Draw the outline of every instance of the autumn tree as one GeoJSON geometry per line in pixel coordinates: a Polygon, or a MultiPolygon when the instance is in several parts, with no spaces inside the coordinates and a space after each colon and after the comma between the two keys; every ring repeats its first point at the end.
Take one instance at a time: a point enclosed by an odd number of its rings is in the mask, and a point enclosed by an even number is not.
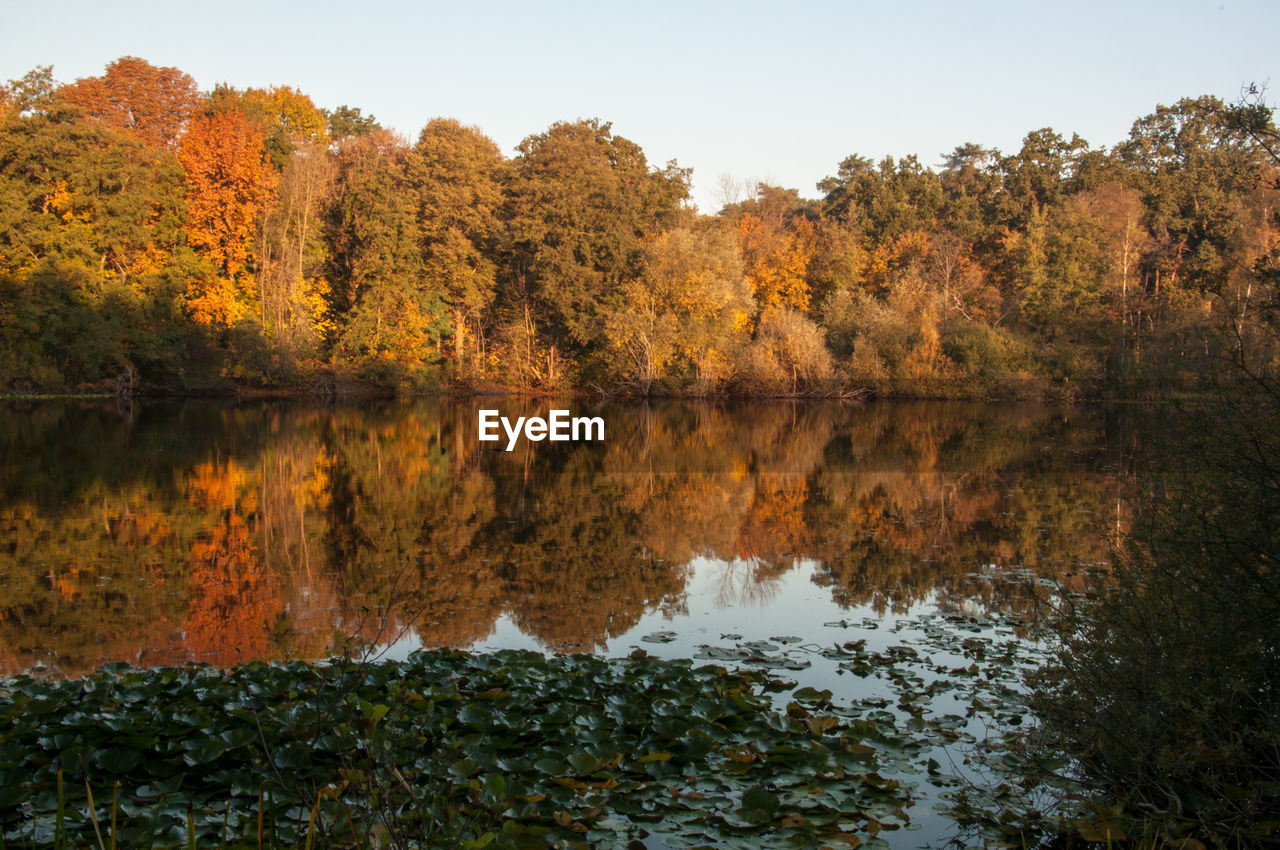
{"type": "Polygon", "coordinates": [[[814,229],[806,219],[797,219],[790,229],[749,213],[742,216],[738,224],[739,242],[746,273],[759,309],[764,310],[784,306],[800,310],[808,309],[810,296],[807,275],[814,229]]]}
{"type": "Polygon", "coordinates": [[[621,355],[626,365],[621,370],[633,378],[642,390],[667,377],[675,364],[688,366],[700,392],[715,388],[717,380],[728,375],[737,349],[744,343],[754,306],[733,235],[719,228],[675,228],[652,238],[644,248],[643,273],[622,285],[619,306],[607,317],[605,333],[612,347],[621,355]]]}
{"type": "Polygon", "coordinates": [[[191,76],[173,67],[157,67],[137,57],[125,56],[109,64],[103,76],[83,78],[59,90],[58,97],[63,101],[83,109],[88,117],[114,129],[136,136],[151,146],[176,148],[183,133],[199,106],[200,96],[196,82],[191,76]]]}
{"type": "Polygon", "coordinates": [[[191,245],[202,253],[216,271],[211,279],[193,283],[187,294],[187,306],[193,318],[201,324],[228,326],[238,319],[255,299],[253,249],[261,218],[279,178],[265,156],[261,133],[241,110],[228,110],[194,117],[179,149],[179,158],[186,173],[188,238],[191,245]]]}
{"type": "Polygon", "coordinates": [[[1145,212],[1140,192],[1116,180],[1076,196],[1075,202],[1082,207],[1085,214],[1097,223],[1106,267],[1104,298],[1110,313],[1112,327],[1119,326],[1116,343],[1115,370],[1120,379],[1127,379],[1135,362],[1141,355],[1140,334],[1142,330],[1142,318],[1147,308],[1144,289],[1141,285],[1141,260],[1151,246],[1151,235],[1142,221],[1145,212]]]}
{"type": "Polygon", "coordinates": [[[324,261],[324,246],[318,223],[333,176],[328,134],[329,118],[307,95],[287,85],[240,91],[223,84],[211,93],[208,110],[212,115],[230,114],[243,115],[260,138],[264,155],[279,176],[260,217],[255,242],[257,318],[268,339],[281,348],[285,358],[314,351],[324,331],[324,299],[329,283],[319,274],[324,261]]]}
{"type": "Polygon", "coordinates": [[[753,340],[742,356],[742,372],[748,388],[756,392],[793,394],[813,387],[831,376],[833,363],[821,329],[801,312],[785,305],[765,311],[762,315],[753,340]]]}
{"type": "Polygon", "coordinates": [[[939,318],[944,322],[953,314],[959,314],[966,319],[983,318],[995,314],[1000,305],[1000,293],[986,282],[987,274],[973,257],[972,247],[962,236],[948,229],[941,229],[931,235],[928,253],[925,260],[924,279],[932,293],[939,318]]]}
{"type": "Polygon", "coordinates": [[[308,95],[290,86],[274,86],[264,89],[251,88],[235,95],[237,104],[260,128],[264,139],[263,143],[270,159],[277,169],[283,171],[294,152],[325,148],[328,144],[329,117],[315,105],[308,95]]]}
{"type": "Polygon", "coordinates": [[[477,128],[464,126],[454,119],[438,118],[426,124],[408,160],[408,176],[418,204],[418,225],[421,242],[426,285],[443,293],[452,314],[454,355],[461,366],[468,334],[479,340],[482,318],[494,298],[497,268],[493,259],[498,231],[505,164],[497,145],[477,128]]]}
{"type": "Polygon", "coordinates": [[[326,251],[322,237],[321,220],[333,184],[335,165],[326,148],[314,144],[292,151],[280,176],[276,195],[263,217],[258,247],[261,317],[265,329],[288,350],[295,353],[312,350],[323,337],[327,323],[324,313],[329,284],[323,275],[326,251]]]}

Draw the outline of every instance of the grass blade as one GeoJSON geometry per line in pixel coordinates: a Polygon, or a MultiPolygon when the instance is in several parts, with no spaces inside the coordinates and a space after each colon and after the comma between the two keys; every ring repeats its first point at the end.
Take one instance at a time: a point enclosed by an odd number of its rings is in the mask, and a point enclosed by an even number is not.
{"type": "Polygon", "coordinates": [[[96,837],[99,850],[106,850],[105,843],[103,840],[96,815],[96,808],[91,789],[88,777],[86,775],[85,782],[85,788],[90,820],[96,837]]]}

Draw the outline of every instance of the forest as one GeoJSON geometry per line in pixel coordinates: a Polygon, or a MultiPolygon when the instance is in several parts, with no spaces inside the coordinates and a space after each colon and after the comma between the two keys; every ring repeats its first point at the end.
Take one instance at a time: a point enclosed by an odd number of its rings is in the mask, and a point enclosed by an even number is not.
{"type": "Polygon", "coordinates": [[[410,142],[353,106],[323,109],[291,86],[201,91],[188,73],[123,56],[94,77],[63,84],[44,66],[0,87],[0,393],[85,392],[173,394],[271,388],[327,396],[379,393],[592,391],[644,395],[850,395],[1038,399],[1143,398],[1202,392],[1217,361],[1260,349],[1254,339],[1275,304],[1280,228],[1272,114],[1256,90],[1232,104],[1210,96],[1187,98],[1136,119],[1127,138],[1109,150],[1047,128],[1030,131],[1016,153],[961,143],[932,168],[914,156],[843,159],[810,200],[794,188],[723,181],[723,208],[709,216],[691,205],[689,169],[649,164],[641,147],[598,118],[559,122],[524,139],[510,157],[478,129],[436,117],[410,142]]]}

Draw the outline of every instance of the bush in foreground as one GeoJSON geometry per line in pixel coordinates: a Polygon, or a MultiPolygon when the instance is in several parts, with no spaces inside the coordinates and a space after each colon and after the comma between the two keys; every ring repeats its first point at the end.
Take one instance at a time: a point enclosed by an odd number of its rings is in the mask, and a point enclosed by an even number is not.
{"type": "Polygon", "coordinates": [[[1051,737],[1074,758],[1084,777],[1113,806],[1120,805],[1130,829],[1170,839],[1193,838],[1209,846],[1260,846],[1280,836],[1280,554],[1280,425],[1274,381],[1247,375],[1222,388],[1217,403],[1182,413],[1145,447],[1157,459],[1144,477],[1134,527],[1110,574],[1098,575],[1090,599],[1069,610],[1057,659],[1038,675],[1035,705],[1051,737]]]}

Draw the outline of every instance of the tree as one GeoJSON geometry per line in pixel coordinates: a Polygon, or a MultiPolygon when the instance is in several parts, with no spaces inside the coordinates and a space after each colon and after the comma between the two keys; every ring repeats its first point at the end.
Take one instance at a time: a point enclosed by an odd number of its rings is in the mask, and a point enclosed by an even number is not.
{"type": "Polygon", "coordinates": [[[181,230],[182,200],[181,169],[173,153],[153,148],[93,122],[62,120],[68,116],[36,113],[0,121],[0,278],[4,279],[5,314],[0,322],[0,358],[0,382],[34,388],[76,384],[133,372],[134,365],[147,367],[147,379],[156,376],[152,365],[175,357],[184,344],[183,322],[173,314],[170,275],[185,261],[181,230]]]}
{"type": "Polygon", "coordinates": [[[368,377],[378,381],[398,382],[402,370],[431,361],[448,326],[442,292],[429,284],[424,275],[417,207],[408,176],[409,147],[401,137],[384,130],[345,139],[338,146],[334,189],[325,222],[331,292],[328,299],[336,354],[374,371],[368,377]]]}
{"type": "Polygon", "coordinates": [[[622,299],[606,321],[606,335],[613,348],[625,357],[625,370],[646,392],[653,383],[668,377],[673,366],[681,360],[690,367],[700,391],[712,389],[719,378],[726,376],[737,349],[746,341],[748,325],[754,308],[734,236],[720,229],[675,228],[652,238],[644,248],[643,273],[622,285],[622,299]]]}
{"type": "Polygon", "coordinates": [[[535,306],[553,341],[584,353],[593,349],[601,338],[606,304],[617,298],[620,286],[639,272],[644,235],[662,230],[687,196],[688,173],[670,162],[664,170],[651,170],[639,145],[612,133],[610,124],[593,119],[571,123],[556,123],[544,133],[528,137],[520,145],[507,198],[510,241],[510,275],[525,279],[535,306]]]}
{"type": "Polygon", "coordinates": [[[1087,142],[1074,133],[1069,141],[1050,128],[1043,128],[1027,134],[1019,153],[1001,158],[1000,169],[1003,179],[1003,191],[999,198],[995,212],[999,221],[1011,230],[1019,230],[1026,226],[1032,216],[1056,205],[1062,195],[1071,189],[1070,181],[1080,174],[1082,157],[1089,150],[1087,142]]]}
{"type": "Polygon", "coordinates": [[[869,159],[854,155],[841,162],[836,176],[824,179],[817,186],[825,195],[822,204],[822,214],[857,229],[873,244],[890,241],[913,231],[931,228],[943,204],[943,196],[939,179],[933,171],[923,167],[914,155],[896,161],[891,157],[884,158],[877,168],[869,159]]]}
{"type": "Polygon", "coordinates": [[[762,315],[755,337],[744,353],[745,361],[744,366],[745,376],[754,390],[775,393],[794,394],[805,388],[810,388],[831,376],[832,361],[821,329],[799,311],[784,306],[768,310],[762,315]]]}
{"type": "Polygon", "coordinates": [[[309,96],[289,86],[274,86],[266,89],[249,89],[238,95],[237,106],[259,125],[264,138],[264,145],[273,164],[282,172],[294,151],[325,148],[328,144],[329,117],[316,107],[309,96]]]}
{"type": "Polygon", "coordinates": [[[1236,201],[1256,186],[1266,154],[1234,120],[1221,100],[1207,96],[1158,107],[1154,113],[1136,121],[1127,140],[1118,146],[1115,154],[1128,169],[1142,196],[1147,211],[1144,222],[1156,244],[1146,263],[1153,289],[1177,290],[1189,281],[1191,289],[1211,293],[1225,284],[1231,270],[1231,242],[1240,225],[1236,201]]]}
{"type": "Polygon", "coordinates": [[[95,125],[57,120],[42,114],[0,123],[0,259],[1,269],[18,272],[43,259],[67,260],[126,280],[156,267],[177,246],[180,208],[180,169],[172,154],[149,149],[140,143],[95,125]]]}
{"type": "Polygon", "coordinates": [[[799,192],[759,183],[752,197],[721,210],[721,218],[736,225],[745,271],[757,303],[757,312],[783,305],[802,310],[808,309],[810,297],[808,271],[817,236],[815,227],[807,216],[811,205],[799,198],[799,192]]]}
{"type": "Polygon", "coordinates": [[[986,284],[984,270],[973,260],[970,246],[963,237],[948,229],[940,229],[931,235],[924,276],[937,302],[936,307],[940,319],[945,322],[954,311],[968,320],[983,316],[999,306],[999,292],[986,284]]]}
{"type": "MultiPolygon", "coordinates": [[[[1173,836],[1216,847],[1271,847],[1280,806],[1272,790],[1280,765],[1280,635],[1274,626],[1280,615],[1280,530],[1273,518],[1280,512],[1280,423],[1276,414],[1275,327],[1268,334],[1266,350],[1248,350],[1249,360],[1262,356],[1273,368],[1249,374],[1256,363],[1240,362],[1219,371],[1210,403],[1161,415],[1158,432],[1143,436],[1141,487],[1134,496],[1136,524],[1113,556],[1111,572],[1094,576],[1088,600],[1069,607],[1060,625],[1061,642],[1052,659],[1037,676],[1033,703],[1050,738],[1037,744],[1061,749],[1074,759],[1072,774],[1123,819],[1132,839],[1140,832],[1155,844],[1173,836]]],[[[1234,334],[1226,327],[1216,343],[1225,355],[1236,350],[1234,334]]]]}
{"type": "Polygon", "coordinates": [[[241,316],[255,298],[252,269],[253,246],[258,234],[259,223],[278,179],[264,152],[262,134],[241,110],[229,110],[195,117],[181,143],[178,156],[186,173],[188,241],[207,258],[217,273],[213,280],[194,284],[188,292],[188,309],[195,320],[202,324],[228,326],[241,316]]]}
{"type": "Polygon", "coordinates": [[[52,66],[38,66],[21,77],[9,80],[6,86],[0,86],[0,120],[12,116],[26,116],[46,110],[52,102],[58,86],[52,75],[52,66]]]}
{"type": "Polygon", "coordinates": [[[329,285],[321,273],[325,258],[325,247],[321,235],[320,220],[332,187],[335,167],[327,149],[314,143],[292,151],[280,177],[278,193],[263,217],[259,247],[261,313],[264,327],[280,342],[295,353],[312,349],[325,333],[325,299],[329,285]]]}
{"type": "Polygon", "coordinates": [[[1074,200],[1099,227],[1107,271],[1104,297],[1119,328],[1116,372],[1122,380],[1127,379],[1141,351],[1138,340],[1145,306],[1140,274],[1141,259],[1151,245],[1151,237],[1142,220],[1145,212],[1140,192],[1114,180],[1077,196],[1074,200]]]}
{"type": "Polygon", "coordinates": [[[741,218],[738,225],[740,246],[748,279],[759,310],[765,310],[781,306],[802,310],[808,309],[810,293],[806,276],[810,259],[810,244],[813,240],[814,228],[806,219],[798,219],[791,230],[772,225],[756,215],[748,213],[741,218]]]}
{"type": "Polygon", "coordinates": [[[1106,271],[1101,229],[1079,204],[1065,204],[1047,212],[1037,211],[1032,214],[1024,231],[1009,239],[1010,252],[1016,265],[1022,313],[1029,324],[1050,338],[1063,333],[1072,336],[1077,322],[1099,303],[1106,271]]]}
{"type": "Polygon", "coordinates": [[[344,104],[338,107],[328,115],[329,127],[328,131],[330,140],[336,142],[348,137],[363,135],[382,129],[373,115],[364,115],[359,108],[349,106],[344,104]]]}
{"type": "MultiPolygon", "coordinates": [[[[1074,758],[1073,780],[1080,775],[1154,844],[1172,837],[1212,846],[1272,846],[1280,810],[1273,783],[1280,769],[1280,634],[1274,626],[1280,615],[1280,526],[1274,521],[1280,510],[1280,327],[1273,313],[1252,316],[1246,332],[1236,316],[1222,316],[1203,341],[1217,355],[1208,402],[1169,410],[1155,433],[1143,436],[1142,477],[1133,529],[1114,554],[1111,574],[1095,576],[1088,602],[1069,605],[1059,627],[1061,642],[1052,660],[1038,673],[1032,705],[1043,718],[1048,742],[1074,758]]],[[[1233,169],[1220,170],[1242,154],[1231,137],[1220,137],[1222,114],[1206,115],[1204,99],[1159,113],[1151,124],[1173,132],[1141,135],[1132,142],[1161,140],[1153,162],[1157,174],[1178,180],[1159,160],[1171,155],[1217,174],[1201,191],[1211,199],[1233,169]]],[[[1259,274],[1254,281],[1264,302],[1276,299],[1275,278],[1259,274]]],[[[1280,154],[1262,150],[1277,165],[1280,154]]]]}
{"type": "Polygon", "coordinates": [[[427,285],[443,293],[452,311],[454,355],[460,366],[464,356],[468,322],[478,338],[482,316],[494,299],[497,267],[493,259],[500,224],[498,216],[501,205],[505,164],[498,146],[477,128],[464,126],[454,119],[438,118],[426,124],[408,161],[409,179],[418,201],[418,223],[427,285]]]}
{"type": "Polygon", "coordinates": [[[59,90],[58,99],[83,109],[88,117],[114,129],[136,136],[148,144],[158,147],[176,148],[187,125],[199,106],[200,96],[196,82],[191,76],[173,67],[157,67],[137,57],[125,56],[112,62],[101,77],[84,78],[59,90]]]}
{"type": "Polygon", "coordinates": [[[945,199],[940,216],[948,229],[974,249],[977,255],[989,257],[995,252],[998,233],[998,224],[995,214],[1001,190],[1001,177],[999,170],[1001,156],[998,150],[967,142],[957,147],[944,157],[944,166],[939,178],[945,199]]]}

